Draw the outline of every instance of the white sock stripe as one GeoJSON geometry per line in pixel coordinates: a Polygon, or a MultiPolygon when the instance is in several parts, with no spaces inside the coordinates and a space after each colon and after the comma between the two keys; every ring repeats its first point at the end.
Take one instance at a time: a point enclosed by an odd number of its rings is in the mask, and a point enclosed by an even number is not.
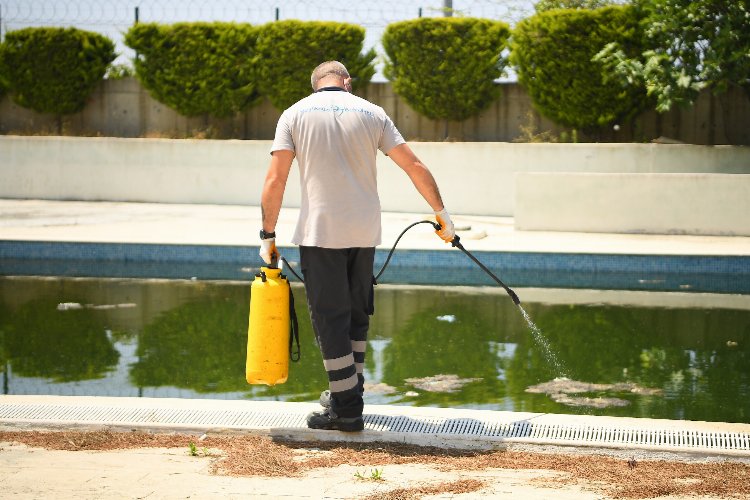
{"type": "Polygon", "coordinates": [[[346,368],[354,364],[354,358],[352,352],[346,355],[338,358],[332,359],[324,359],[323,361],[326,371],[331,371],[346,368]]]}
{"type": "Polygon", "coordinates": [[[356,370],[358,374],[362,374],[363,372],[364,367],[364,363],[355,363],[356,370]]]}
{"type": "Polygon", "coordinates": [[[352,350],[355,352],[366,352],[367,341],[353,341],[355,340],[351,341],[352,346],[352,350]]]}
{"type": "Polygon", "coordinates": [[[345,379],[334,381],[329,381],[329,388],[332,393],[337,392],[341,392],[355,388],[358,384],[358,378],[357,373],[345,379]]]}

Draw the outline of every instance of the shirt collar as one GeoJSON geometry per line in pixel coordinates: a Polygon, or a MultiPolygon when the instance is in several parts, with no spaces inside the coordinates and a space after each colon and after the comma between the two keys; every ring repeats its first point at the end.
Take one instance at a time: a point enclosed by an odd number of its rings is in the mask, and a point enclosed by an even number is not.
{"type": "Polygon", "coordinates": [[[326,91],[342,91],[346,92],[347,91],[343,88],[334,86],[330,86],[326,87],[323,87],[315,91],[315,93],[326,91]]]}

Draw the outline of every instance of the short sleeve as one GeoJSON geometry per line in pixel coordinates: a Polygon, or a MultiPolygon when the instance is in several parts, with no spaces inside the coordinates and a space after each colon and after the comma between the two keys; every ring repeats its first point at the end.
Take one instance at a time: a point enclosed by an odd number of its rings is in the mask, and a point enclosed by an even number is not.
{"type": "Polygon", "coordinates": [[[272,146],[270,152],[271,153],[282,150],[286,150],[295,151],[295,147],[291,131],[290,115],[287,109],[281,116],[278,121],[272,146]]]}
{"type": "Polygon", "coordinates": [[[386,114],[383,131],[378,146],[378,147],[385,155],[394,148],[406,142],[391,119],[386,114]]]}

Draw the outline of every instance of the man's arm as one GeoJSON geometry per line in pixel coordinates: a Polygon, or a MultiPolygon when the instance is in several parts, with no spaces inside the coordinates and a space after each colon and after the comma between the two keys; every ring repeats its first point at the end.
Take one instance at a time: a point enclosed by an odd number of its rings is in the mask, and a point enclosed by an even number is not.
{"type": "Polygon", "coordinates": [[[295,155],[293,151],[287,150],[279,150],[272,153],[272,157],[261,195],[262,229],[267,232],[274,232],[281,207],[286,184],[293,160],[295,155]]]}
{"type": "Polygon", "coordinates": [[[427,167],[421,162],[408,145],[404,143],[388,151],[388,155],[408,176],[418,191],[423,197],[435,212],[439,212],[445,208],[436,182],[433,176],[427,167]]]}
{"type": "Polygon", "coordinates": [[[436,219],[441,229],[436,230],[436,234],[447,243],[451,243],[456,236],[454,226],[448,213],[444,205],[436,182],[433,176],[429,170],[418,158],[413,152],[408,145],[404,143],[390,150],[388,154],[395,163],[406,172],[418,191],[423,197],[435,212],[436,219]]]}

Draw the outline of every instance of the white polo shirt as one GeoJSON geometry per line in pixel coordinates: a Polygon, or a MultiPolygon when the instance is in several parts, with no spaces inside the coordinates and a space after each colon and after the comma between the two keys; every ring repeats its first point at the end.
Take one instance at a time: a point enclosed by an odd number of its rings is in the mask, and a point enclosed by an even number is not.
{"type": "Polygon", "coordinates": [[[393,123],[382,108],[343,90],[326,89],[315,93],[299,101],[283,112],[278,123],[271,151],[290,150],[295,153],[300,172],[301,190],[301,204],[300,215],[292,241],[297,245],[330,248],[373,247],[381,243],[380,204],[377,189],[376,157],[378,149],[385,153],[405,142],[393,123]]]}

